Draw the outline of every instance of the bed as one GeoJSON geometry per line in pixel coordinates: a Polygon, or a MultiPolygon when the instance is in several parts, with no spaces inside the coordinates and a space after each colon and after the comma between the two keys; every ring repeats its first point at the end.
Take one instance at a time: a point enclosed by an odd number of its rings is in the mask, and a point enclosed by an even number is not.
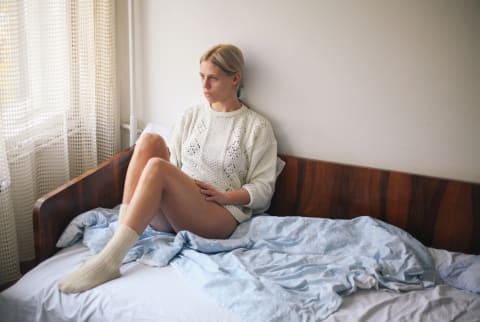
{"type": "MultiPolygon", "coordinates": [[[[92,255],[92,248],[80,241],[69,239],[71,246],[58,249],[57,243],[74,223],[83,222],[76,231],[87,235],[87,225],[91,226],[93,232],[107,232],[115,222],[118,206],[121,200],[126,170],[133,151],[133,147],[124,150],[112,158],[38,200],[33,211],[37,266],[26,274],[15,284],[0,294],[0,314],[2,321],[306,321],[480,321],[480,297],[478,293],[480,260],[480,185],[472,183],[334,163],[282,155],[285,167],[278,178],[274,197],[267,216],[256,216],[247,226],[242,224],[228,245],[202,240],[187,232],[172,236],[157,237],[169,247],[181,244],[160,266],[155,254],[142,261],[138,256],[121,267],[122,277],[85,292],[77,294],[62,294],[56,287],[57,280],[92,255]],[[283,274],[279,283],[268,285],[266,275],[233,279],[232,270],[242,276],[259,259],[262,264],[255,269],[262,274],[272,274],[270,254],[246,258],[248,263],[214,265],[213,256],[246,255],[245,245],[237,243],[252,230],[261,245],[294,244],[301,239],[315,251],[318,241],[335,239],[335,246],[350,240],[349,250],[374,235],[374,242],[362,246],[358,254],[374,251],[373,256],[380,256],[377,247],[394,244],[379,238],[383,231],[393,232],[405,240],[413,252],[406,255],[410,259],[416,257],[425,259],[424,271],[407,270],[410,280],[397,282],[400,277],[382,281],[388,274],[382,273],[372,280],[372,275],[358,275],[344,282],[355,287],[341,290],[338,283],[330,287],[339,293],[338,297],[322,286],[323,278],[333,271],[330,266],[321,279],[315,277],[316,268],[358,257],[337,253],[321,266],[308,254],[288,253],[288,270],[294,278],[286,280],[283,274]],[[108,222],[98,231],[98,217],[108,222]],[[254,230],[260,221],[267,223],[263,230],[254,230]],[[272,237],[281,234],[284,238],[280,242],[272,237]],[[291,262],[303,264],[300,271],[291,262]],[[310,297],[304,298],[304,292],[310,292],[310,297]],[[296,226],[300,218],[303,226],[296,226]]],[[[359,268],[358,261],[348,264],[350,270],[359,268]]],[[[251,245],[253,236],[243,240],[251,245]]]]}

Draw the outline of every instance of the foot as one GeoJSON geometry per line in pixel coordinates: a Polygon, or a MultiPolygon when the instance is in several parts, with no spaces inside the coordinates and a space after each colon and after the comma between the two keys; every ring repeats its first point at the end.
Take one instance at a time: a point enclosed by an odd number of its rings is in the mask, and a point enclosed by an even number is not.
{"type": "Polygon", "coordinates": [[[111,267],[108,260],[98,254],[93,258],[86,262],[82,267],[66,276],[59,282],[58,286],[61,291],[65,293],[78,293],[92,288],[98,285],[121,276],[119,269],[119,267],[111,267]]]}
{"type": "Polygon", "coordinates": [[[139,238],[137,232],[132,229],[127,225],[123,224],[118,224],[115,232],[112,238],[100,253],[88,261],[76,271],[66,276],[59,282],[58,286],[61,291],[67,293],[75,293],[85,291],[110,280],[120,277],[120,267],[123,259],[127,253],[139,238]]]}

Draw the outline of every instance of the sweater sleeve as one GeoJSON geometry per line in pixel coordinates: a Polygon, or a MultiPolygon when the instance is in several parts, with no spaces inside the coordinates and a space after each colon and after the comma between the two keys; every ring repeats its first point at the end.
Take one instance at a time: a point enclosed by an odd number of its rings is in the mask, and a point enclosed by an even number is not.
{"type": "Polygon", "coordinates": [[[251,152],[251,156],[246,183],[242,188],[246,189],[249,193],[250,197],[250,202],[244,206],[251,209],[254,214],[261,213],[267,210],[274,192],[276,176],[277,143],[270,123],[264,119],[253,131],[253,139],[250,146],[251,152]]]}

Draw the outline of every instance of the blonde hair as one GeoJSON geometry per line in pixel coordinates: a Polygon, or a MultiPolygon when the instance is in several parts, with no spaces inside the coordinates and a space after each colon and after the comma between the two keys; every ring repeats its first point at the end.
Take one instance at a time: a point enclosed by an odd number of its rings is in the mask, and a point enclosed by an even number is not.
{"type": "Polygon", "coordinates": [[[225,73],[230,76],[233,76],[237,71],[240,75],[240,81],[237,87],[237,95],[239,98],[241,90],[243,87],[243,78],[244,60],[243,55],[240,49],[234,45],[228,44],[219,44],[207,50],[200,58],[200,62],[208,61],[212,63],[222,70],[225,73]]]}

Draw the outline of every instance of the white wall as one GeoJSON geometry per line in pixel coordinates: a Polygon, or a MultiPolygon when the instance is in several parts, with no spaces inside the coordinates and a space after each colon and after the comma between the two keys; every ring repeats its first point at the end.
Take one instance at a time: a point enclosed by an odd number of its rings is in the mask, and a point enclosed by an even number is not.
{"type": "MultiPolygon", "coordinates": [[[[344,163],[480,182],[480,1],[375,1],[257,0],[230,1],[220,0],[181,0],[177,1],[137,0],[135,8],[136,32],[136,102],[140,122],[156,122],[169,127],[186,108],[202,100],[198,71],[198,60],[203,51],[216,43],[234,43],[243,49],[247,64],[246,83],[243,99],[254,109],[268,117],[274,126],[281,153],[344,163]]],[[[127,76],[121,78],[123,121],[128,123],[128,63],[125,42],[119,39],[120,73],[127,76]]],[[[126,0],[118,1],[119,38],[126,37],[126,6],[126,0]]]]}

